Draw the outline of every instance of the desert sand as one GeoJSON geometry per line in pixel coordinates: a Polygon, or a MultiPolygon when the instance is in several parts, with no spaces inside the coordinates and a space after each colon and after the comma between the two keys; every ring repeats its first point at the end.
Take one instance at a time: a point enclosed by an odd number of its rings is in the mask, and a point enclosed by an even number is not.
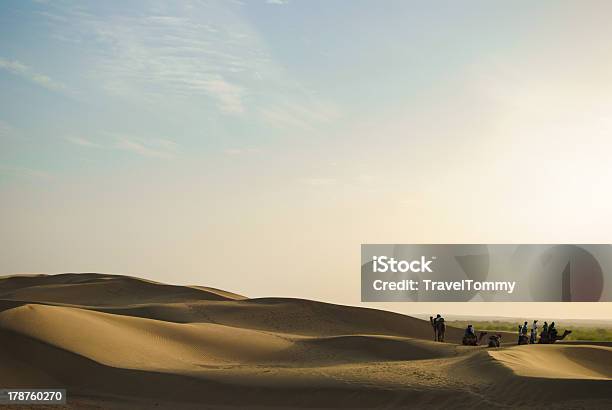
{"type": "Polygon", "coordinates": [[[552,345],[513,346],[514,336],[506,335],[506,344],[497,349],[459,346],[463,330],[447,327],[446,343],[434,342],[429,322],[392,312],[287,298],[250,298],[217,289],[197,286],[173,286],[126,276],[87,273],[0,277],[0,387],[67,387],[69,408],[212,408],[473,408],[480,405],[490,408],[612,408],[612,347],[603,344],[559,343],[552,345]]]}

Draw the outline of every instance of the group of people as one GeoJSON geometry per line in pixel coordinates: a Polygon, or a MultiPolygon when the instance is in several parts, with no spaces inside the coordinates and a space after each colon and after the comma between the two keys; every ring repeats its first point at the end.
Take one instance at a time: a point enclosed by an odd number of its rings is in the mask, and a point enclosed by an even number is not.
{"type": "MultiPolygon", "coordinates": [[[[537,343],[538,337],[538,320],[534,320],[530,330],[526,320],[523,325],[518,325],[518,344],[532,344],[537,343]]],[[[551,339],[555,339],[557,335],[557,331],[554,320],[550,325],[545,321],[542,327],[542,331],[540,335],[541,338],[551,339]]]]}
{"type": "MultiPolygon", "coordinates": [[[[559,336],[553,320],[550,325],[545,321],[539,335],[539,329],[538,320],[534,320],[530,328],[526,320],[523,325],[518,325],[518,344],[552,343],[563,338],[572,332],[570,330],[566,330],[563,335],[559,336]],[[540,338],[538,341],[538,335],[540,338]]],[[[444,318],[438,313],[436,317],[430,316],[430,320],[434,333],[434,340],[440,342],[444,342],[445,328],[444,318]]],[[[475,346],[479,344],[487,332],[481,332],[477,338],[476,332],[472,324],[468,324],[464,332],[463,344],[475,346]]],[[[489,336],[488,346],[492,347],[499,347],[502,334],[498,333],[489,336]]]]}

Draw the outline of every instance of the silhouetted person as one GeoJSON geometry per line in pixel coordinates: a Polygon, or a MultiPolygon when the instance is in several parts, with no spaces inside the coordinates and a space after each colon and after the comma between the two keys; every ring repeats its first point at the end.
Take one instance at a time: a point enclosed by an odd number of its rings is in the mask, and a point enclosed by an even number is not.
{"type": "Polygon", "coordinates": [[[548,329],[548,335],[549,339],[553,340],[556,338],[557,334],[557,330],[555,327],[555,323],[553,320],[550,325],[548,329]]]}
{"type": "Polygon", "coordinates": [[[520,326],[520,334],[526,336],[528,332],[528,323],[526,320],[521,328],[520,326]]]}
{"type": "Polygon", "coordinates": [[[547,322],[545,321],[542,328],[542,337],[546,338],[547,336],[548,338],[548,333],[549,327],[547,322]]]}
{"type": "Polygon", "coordinates": [[[445,341],[444,340],[445,328],[444,319],[440,314],[436,314],[436,318],[434,318],[430,316],[430,320],[432,327],[434,331],[434,340],[441,342],[445,341]]]}
{"type": "Polygon", "coordinates": [[[537,320],[534,320],[533,323],[530,335],[530,343],[532,344],[536,343],[537,337],[537,320]]]}

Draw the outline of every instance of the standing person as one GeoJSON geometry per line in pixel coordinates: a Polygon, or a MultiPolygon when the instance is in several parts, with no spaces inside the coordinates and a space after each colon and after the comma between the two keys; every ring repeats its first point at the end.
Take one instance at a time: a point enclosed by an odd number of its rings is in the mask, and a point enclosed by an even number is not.
{"type": "Polygon", "coordinates": [[[526,336],[528,332],[528,323],[529,322],[525,321],[521,329],[521,335],[526,336]]]}
{"type": "Polygon", "coordinates": [[[555,323],[553,320],[550,325],[548,329],[548,339],[553,340],[555,339],[557,335],[557,331],[555,327],[555,323]]]}
{"type": "Polygon", "coordinates": [[[436,341],[437,339],[436,321],[437,318],[435,318],[432,316],[430,316],[430,324],[431,324],[434,335],[433,340],[436,341]]]}
{"type": "Polygon", "coordinates": [[[530,344],[532,344],[536,343],[537,339],[537,324],[538,320],[534,320],[533,323],[531,330],[530,337],[530,344]]]}
{"type": "Polygon", "coordinates": [[[439,335],[438,326],[440,321],[444,321],[440,314],[439,315],[438,313],[434,319],[431,315],[430,318],[430,322],[432,326],[434,334],[434,341],[438,341],[439,339],[439,335]]]}
{"type": "Polygon", "coordinates": [[[434,336],[436,341],[440,342],[444,342],[445,328],[444,318],[439,314],[437,314],[435,319],[434,319],[430,317],[430,320],[434,329],[434,336]]]}
{"type": "Polygon", "coordinates": [[[542,330],[541,338],[542,337],[547,338],[548,336],[548,324],[545,320],[542,330]]]}
{"type": "Polygon", "coordinates": [[[523,325],[519,325],[518,328],[519,332],[517,344],[520,345],[528,344],[529,342],[529,338],[527,335],[528,327],[528,323],[526,320],[523,325]]]}

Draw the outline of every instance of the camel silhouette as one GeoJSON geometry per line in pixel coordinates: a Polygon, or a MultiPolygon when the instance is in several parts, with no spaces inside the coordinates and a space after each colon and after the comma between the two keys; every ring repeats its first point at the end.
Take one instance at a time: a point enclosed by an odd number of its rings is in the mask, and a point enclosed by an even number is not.
{"type": "Polygon", "coordinates": [[[565,330],[563,334],[560,337],[556,332],[552,332],[542,333],[538,343],[541,344],[550,344],[554,343],[559,340],[562,340],[567,336],[573,332],[570,330],[565,330]]]}

